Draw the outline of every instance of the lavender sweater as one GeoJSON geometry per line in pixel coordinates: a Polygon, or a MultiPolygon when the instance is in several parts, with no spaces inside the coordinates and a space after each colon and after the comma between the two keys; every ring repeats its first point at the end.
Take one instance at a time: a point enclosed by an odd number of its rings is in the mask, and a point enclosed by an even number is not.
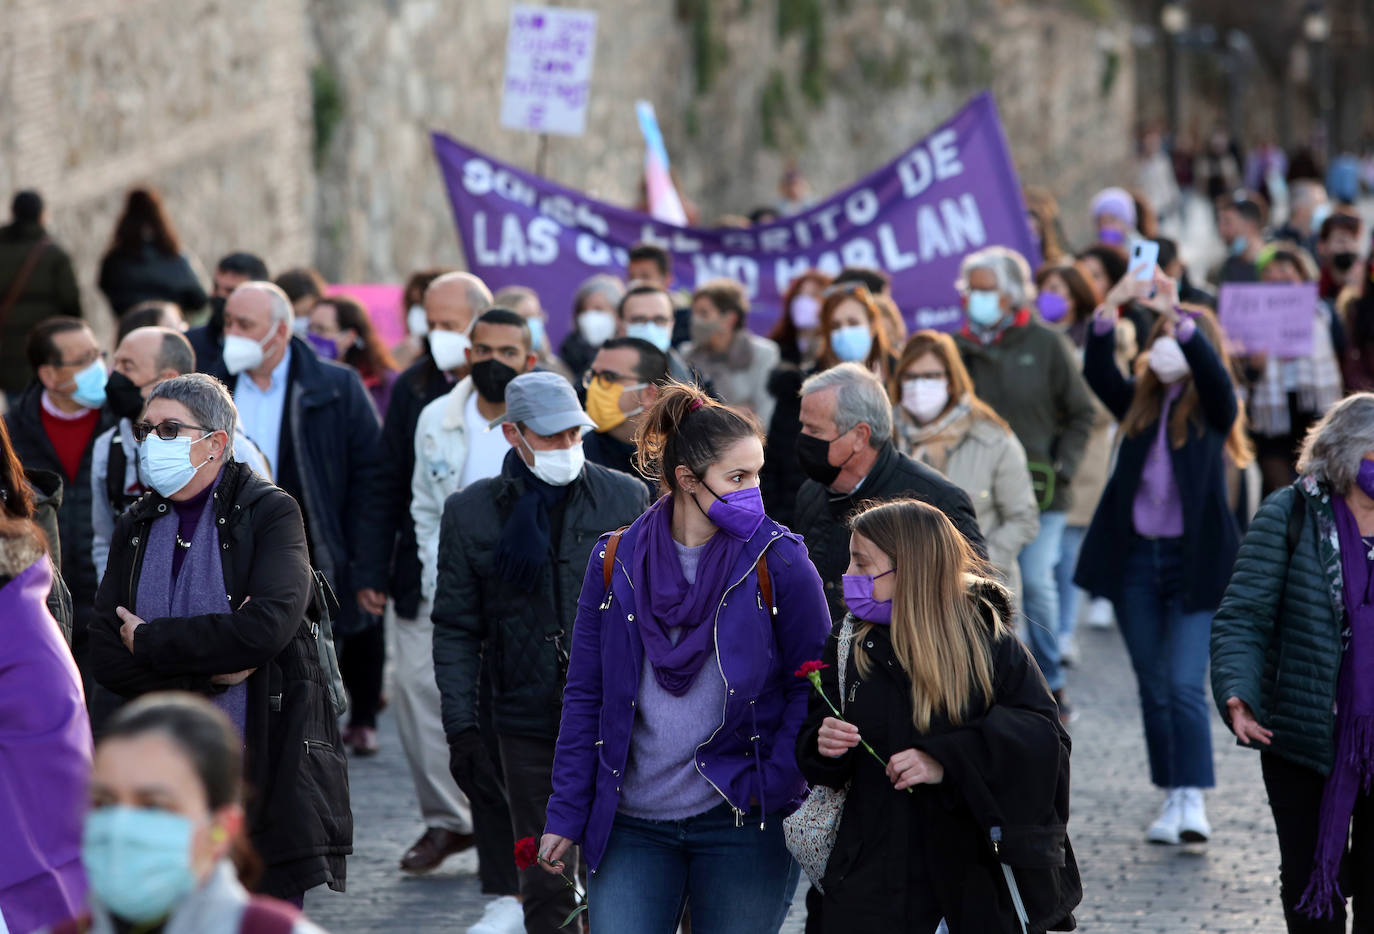
{"type": "MultiPolygon", "coordinates": [[[[725,800],[695,768],[696,748],[708,740],[721,723],[725,702],[725,686],[715,654],[710,654],[685,695],[675,697],[657,684],[648,656],[644,659],[627,764],[618,811],[632,817],[656,820],[679,820],[705,813],[725,800]]],[[[704,545],[690,548],[674,542],[687,582],[695,584],[697,567],[704,545]]]]}

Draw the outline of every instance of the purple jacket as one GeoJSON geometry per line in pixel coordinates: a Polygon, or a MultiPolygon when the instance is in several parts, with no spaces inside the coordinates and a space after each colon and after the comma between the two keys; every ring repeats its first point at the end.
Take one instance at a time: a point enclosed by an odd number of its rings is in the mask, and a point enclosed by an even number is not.
{"type": "Polygon", "coordinates": [[[79,674],[61,631],[46,607],[46,599],[53,580],[49,560],[44,556],[0,588],[0,745],[0,827],[5,829],[5,843],[0,848],[0,911],[12,932],[27,932],[78,915],[85,904],[86,880],[80,860],[81,825],[88,806],[88,785],[92,755],[92,738],[79,674]]]}
{"type": "MultiPolygon", "coordinates": [[[[796,810],[807,788],[795,759],[795,741],[807,711],[809,683],[793,675],[803,662],[819,658],[831,625],[821,581],[799,536],[767,518],[739,555],[718,608],[715,627],[716,655],[727,690],[722,726],[696,752],[698,769],[742,819],[754,803],[764,816],[796,810]],[[759,590],[755,563],[765,553],[777,615],[770,614],[759,590]]],[[[553,792],[547,807],[546,830],[579,843],[593,872],[603,856],[617,810],[628,755],[643,662],[643,644],[633,616],[634,600],[629,565],[643,517],[625,531],[618,545],[610,593],[605,592],[603,568],[606,537],[593,549],[580,596],[553,770],[553,792]]]]}

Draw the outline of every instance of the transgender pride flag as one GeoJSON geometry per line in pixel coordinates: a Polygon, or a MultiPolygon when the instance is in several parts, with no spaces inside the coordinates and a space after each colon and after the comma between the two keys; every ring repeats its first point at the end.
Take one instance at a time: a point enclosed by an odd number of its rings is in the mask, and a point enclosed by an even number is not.
{"type": "Polygon", "coordinates": [[[662,222],[685,227],[688,222],[682,203],[670,176],[668,154],[652,103],[641,100],[636,102],[636,110],[640,127],[646,143],[645,162],[645,175],[649,212],[654,219],[662,222]]]}

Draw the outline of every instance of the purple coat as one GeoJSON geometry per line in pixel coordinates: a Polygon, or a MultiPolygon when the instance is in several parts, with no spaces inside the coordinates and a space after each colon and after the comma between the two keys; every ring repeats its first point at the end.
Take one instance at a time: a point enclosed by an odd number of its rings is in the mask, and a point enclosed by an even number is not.
{"type": "Polygon", "coordinates": [[[92,739],[79,672],[60,630],[45,604],[53,579],[48,557],[43,557],[0,588],[0,768],[0,828],[4,828],[4,843],[0,848],[0,911],[12,932],[28,932],[80,914],[85,903],[86,881],[80,858],[82,823],[88,804],[88,785],[92,756],[92,739]]]}
{"type": "MultiPolygon", "coordinates": [[[[819,658],[831,625],[821,581],[799,536],[767,518],[739,555],[716,613],[715,642],[727,694],[722,726],[696,752],[698,770],[742,817],[755,801],[764,815],[792,812],[800,803],[807,789],[795,759],[795,741],[807,711],[809,683],[793,675],[803,662],[819,658]],[[765,553],[777,615],[770,615],[759,590],[755,563],[765,553]]],[[[593,872],[603,857],[615,816],[628,757],[643,663],[643,643],[633,616],[634,602],[629,566],[643,517],[627,529],[619,542],[609,598],[604,585],[605,536],[592,552],[581,592],[553,769],[553,792],[547,807],[546,830],[580,843],[593,872]]]]}

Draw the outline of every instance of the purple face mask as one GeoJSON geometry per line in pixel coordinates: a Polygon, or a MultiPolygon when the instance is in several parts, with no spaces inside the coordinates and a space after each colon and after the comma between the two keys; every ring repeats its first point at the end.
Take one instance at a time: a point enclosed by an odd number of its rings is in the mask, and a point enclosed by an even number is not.
{"type": "Polygon", "coordinates": [[[1037,307],[1040,315],[1043,320],[1050,323],[1055,323],[1063,319],[1069,310],[1068,300],[1057,292],[1041,291],[1037,298],[1037,307]]]}
{"type": "Polygon", "coordinates": [[[860,620],[888,626],[891,622],[892,600],[877,601],[873,595],[875,580],[895,572],[894,568],[877,575],[858,575],[844,574],[842,580],[844,601],[851,612],[860,620]]]}
{"type": "Polygon", "coordinates": [[[1098,230],[1098,239],[1103,243],[1114,246],[1122,246],[1125,242],[1125,234],[1117,228],[1108,227],[1098,230]]]}
{"type": "Polygon", "coordinates": [[[336,360],[338,356],[338,349],[335,340],[312,333],[307,332],[305,336],[307,341],[320,357],[329,360],[336,360]]]}
{"type": "Polygon", "coordinates": [[[705,514],[716,526],[727,534],[742,541],[748,541],[757,530],[766,516],[760,490],[757,486],[728,493],[723,497],[716,494],[707,485],[706,489],[716,498],[705,514]]]}
{"type": "Polygon", "coordinates": [[[1364,459],[1361,463],[1357,476],[1356,481],[1357,486],[1368,496],[1374,499],[1374,460],[1364,459]]]}

